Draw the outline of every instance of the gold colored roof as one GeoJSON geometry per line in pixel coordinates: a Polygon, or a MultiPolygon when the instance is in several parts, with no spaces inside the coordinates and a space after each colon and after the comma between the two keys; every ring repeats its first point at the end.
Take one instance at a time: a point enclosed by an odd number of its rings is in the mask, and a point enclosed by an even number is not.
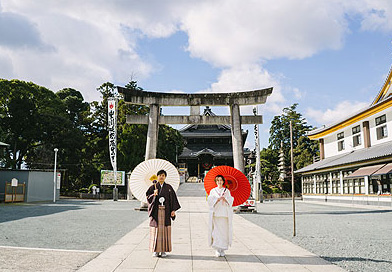
{"type": "Polygon", "coordinates": [[[392,95],[392,90],[391,86],[392,82],[392,67],[389,72],[388,76],[382,88],[376,98],[372,103],[371,105],[374,105],[386,99],[392,95]]]}

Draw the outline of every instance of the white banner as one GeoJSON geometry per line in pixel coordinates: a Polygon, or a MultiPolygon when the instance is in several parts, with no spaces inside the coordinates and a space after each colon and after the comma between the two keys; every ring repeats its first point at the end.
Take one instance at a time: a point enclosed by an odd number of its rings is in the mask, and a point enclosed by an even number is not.
{"type": "Polygon", "coordinates": [[[108,122],[109,144],[109,154],[112,166],[113,166],[113,170],[116,171],[117,169],[117,155],[116,157],[117,151],[117,130],[116,132],[117,126],[116,105],[116,99],[114,98],[109,98],[108,101],[108,122]]]}
{"type": "Polygon", "coordinates": [[[56,181],[57,185],[57,189],[59,189],[60,191],[61,187],[61,173],[57,173],[57,177],[56,181]]]}

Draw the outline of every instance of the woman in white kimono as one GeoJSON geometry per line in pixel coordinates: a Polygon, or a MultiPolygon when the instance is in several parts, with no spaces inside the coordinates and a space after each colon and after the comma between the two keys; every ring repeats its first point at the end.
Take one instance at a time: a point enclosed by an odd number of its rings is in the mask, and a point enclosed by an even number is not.
{"type": "Polygon", "coordinates": [[[225,182],[223,175],[219,175],[214,178],[217,186],[211,190],[208,197],[209,211],[209,229],[208,234],[209,246],[212,246],[216,251],[215,255],[218,257],[221,256],[225,256],[224,251],[228,249],[232,242],[232,217],[233,215],[232,206],[234,198],[231,195],[229,190],[223,186],[225,182]]]}

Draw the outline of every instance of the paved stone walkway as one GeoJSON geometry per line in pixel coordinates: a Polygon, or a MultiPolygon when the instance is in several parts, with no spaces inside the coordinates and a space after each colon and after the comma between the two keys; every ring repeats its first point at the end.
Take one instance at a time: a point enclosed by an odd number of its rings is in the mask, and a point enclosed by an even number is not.
{"type": "Polygon", "coordinates": [[[148,219],[113,245],[78,270],[82,272],[98,272],[153,271],[242,271],[253,272],[274,271],[278,272],[289,271],[337,272],[344,270],[332,264],[292,243],[287,241],[244,219],[238,215],[234,215],[233,222],[233,245],[226,253],[226,257],[214,257],[214,249],[207,247],[207,235],[208,207],[204,197],[180,197],[180,202],[182,206],[172,227],[173,251],[165,258],[154,258],[148,250],[149,236],[148,219]]]}

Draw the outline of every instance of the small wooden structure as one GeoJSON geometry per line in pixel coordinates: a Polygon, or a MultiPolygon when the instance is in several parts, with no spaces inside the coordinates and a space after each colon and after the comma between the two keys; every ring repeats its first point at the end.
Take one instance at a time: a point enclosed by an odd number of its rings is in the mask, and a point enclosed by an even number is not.
{"type": "Polygon", "coordinates": [[[25,200],[25,184],[17,184],[17,186],[12,186],[12,183],[6,183],[5,192],[5,202],[24,202],[25,200]]]}

